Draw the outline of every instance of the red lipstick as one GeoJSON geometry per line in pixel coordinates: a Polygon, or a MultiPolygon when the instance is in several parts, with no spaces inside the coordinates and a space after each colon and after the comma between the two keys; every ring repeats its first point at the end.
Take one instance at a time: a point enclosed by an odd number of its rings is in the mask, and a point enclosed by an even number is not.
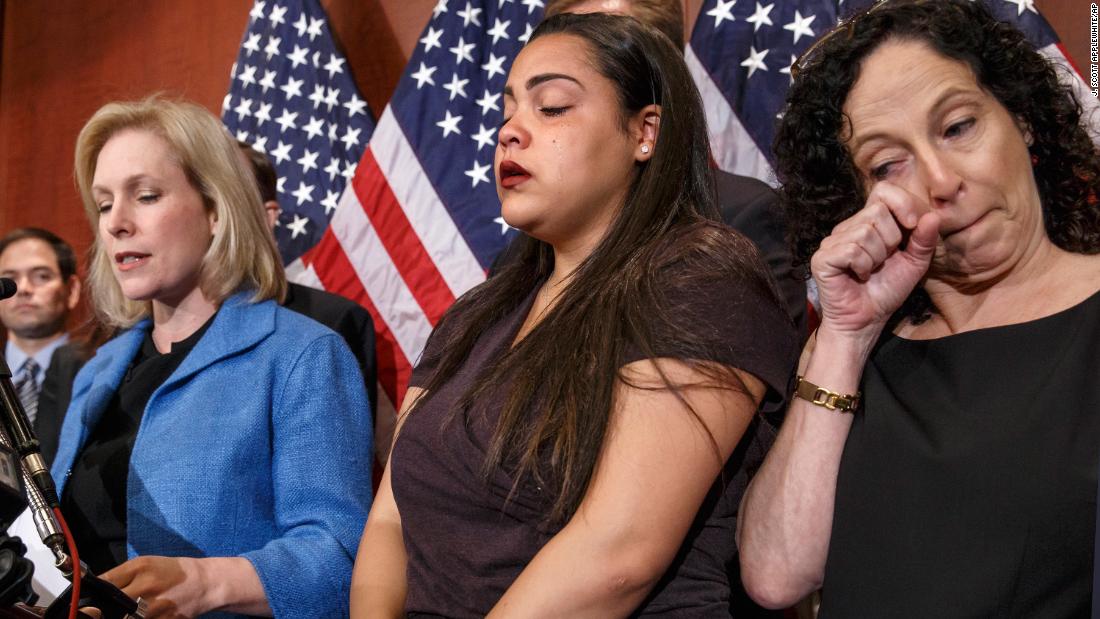
{"type": "Polygon", "coordinates": [[[531,178],[531,174],[523,167],[511,160],[505,160],[500,163],[498,171],[501,186],[505,188],[513,188],[531,178]]]}

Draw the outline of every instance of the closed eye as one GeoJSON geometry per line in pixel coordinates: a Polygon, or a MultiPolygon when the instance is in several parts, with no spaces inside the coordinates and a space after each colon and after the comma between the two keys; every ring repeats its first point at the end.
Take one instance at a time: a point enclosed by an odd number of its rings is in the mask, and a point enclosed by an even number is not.
{"type": "Polygon", "coordinates": [[[569,108],[567,105],[562,107],[540,107],[539,110],[542,113],[547,116],[554,117],[560,116],[566,112],[569,108]]]}

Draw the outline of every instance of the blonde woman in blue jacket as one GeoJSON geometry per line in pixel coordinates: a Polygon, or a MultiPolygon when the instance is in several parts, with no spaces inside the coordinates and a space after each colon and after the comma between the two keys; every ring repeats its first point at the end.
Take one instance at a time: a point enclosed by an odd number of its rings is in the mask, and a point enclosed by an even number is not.
{"type": "Polygon", "coordinates": [[[96,239],[88,283],[98,317],[126,331],[102,347],[77,377],[53,472],[61,490],[62,506],[89,566],[134,598],[143,597],[153,617],[231,616],[235,614],[294,617],[346,615],[351,566],[371,500],[371,416],[355,359],[339,336],[311,320],[277,305],[287,286],[278,253],[264,225],[259,196],[232,140],[210,113],[193,104],[151,98],[140,102],[107,104],[83,128],[76,147],[76,178],[96,239]]]}

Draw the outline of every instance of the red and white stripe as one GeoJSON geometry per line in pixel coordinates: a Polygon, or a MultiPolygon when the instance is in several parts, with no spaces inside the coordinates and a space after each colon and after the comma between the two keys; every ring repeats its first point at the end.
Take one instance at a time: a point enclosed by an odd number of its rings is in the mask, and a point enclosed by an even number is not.
{"type": "Polygon", "coordinates": [[[388,105],[321,241],[288,270],[289,277],[302,284],[318,286],[353,300],[367,308],[375,322],[379,385],[379,404],[375,416],[375,437],[379,462],[385,462],[392,437],[396,408],[403,399],[412,366],[418,358],[433,327],[458,296],[485,279],[485,272],[452,220],[388,105]]]}

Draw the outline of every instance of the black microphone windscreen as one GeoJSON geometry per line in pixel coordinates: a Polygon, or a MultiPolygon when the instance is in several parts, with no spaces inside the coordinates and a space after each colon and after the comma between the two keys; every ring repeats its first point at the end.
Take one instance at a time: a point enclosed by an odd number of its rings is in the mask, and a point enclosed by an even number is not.
{"type": "Polygon", "coordinates": [[[13,279],[0,277],[0,299],[5,299],[14,296],[17,291],[17,285],[13,279]]]}

